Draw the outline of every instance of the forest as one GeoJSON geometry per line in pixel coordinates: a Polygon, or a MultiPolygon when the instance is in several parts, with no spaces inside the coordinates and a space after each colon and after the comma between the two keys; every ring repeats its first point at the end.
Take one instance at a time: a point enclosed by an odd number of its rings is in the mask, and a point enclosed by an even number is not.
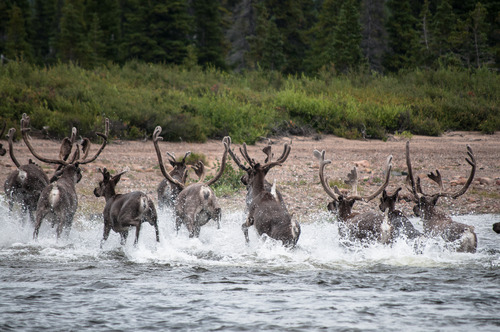
{"type": "Polygon", "coordinates": [[[370,137],[384,139],[387,133],[406,133],[438,135],[447,130],[480,130],[488,134],[500,129],[499,88],[498,72],[500,61],[500,2],[493,0],[476,1],[442,0],[210,0],[204,1],[111,0],[1,0],[0,5],[0,116],[15,126],[22,113],[29,113],[38,129],[46,126],[49,136],[65,136],[68,127],[78,122],[86,132],[101,127],[104,115],[111,118],[116,137],[137,138],[149,135],[157,123],[168,129],[167,138],[199,141],[231,134],[238,140],[254,141],[260,137],[275,133],[310,134],[330,133],[349,138],[370,137]]]}

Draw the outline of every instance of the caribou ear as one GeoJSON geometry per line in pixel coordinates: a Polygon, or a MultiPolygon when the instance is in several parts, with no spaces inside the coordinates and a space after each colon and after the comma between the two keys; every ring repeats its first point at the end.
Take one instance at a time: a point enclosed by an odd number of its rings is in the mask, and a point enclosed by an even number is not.
{"type": "Polygon", "coordinates": [[[119,182],[121,178],[121,176],[127,172],[129,170],[125,170],[112,177],[112,181],[113,180],[115,184],[119,182]]]}

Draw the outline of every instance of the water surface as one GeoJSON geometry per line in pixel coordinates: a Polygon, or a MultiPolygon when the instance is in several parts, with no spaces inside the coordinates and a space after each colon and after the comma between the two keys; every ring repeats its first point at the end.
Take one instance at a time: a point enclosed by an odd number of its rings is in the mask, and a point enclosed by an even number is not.
{"type": "MultiPolygon", "coordinates": [[[[133,231],[124,248],[119,243],[119,236],[113,232],[102,250],[99,245],[102,234],[102,220],[78,217],[68,239],[55,240],[55,230],[43,224],[38,242],[32,240],[32,227],[7,213],[4,202],[0,202],[0,331],[154,331],[177,330],[203,331],[222,330],[241,331],[276,330],[299,331],[331,330],[436,331],[500,331],[500,236],[492,232],[491,224],[500,220],[498,215],[459,215],[455,220],[476,226],[479,244],[476,254],[455,253],[438,240],[432,240],[417,244],[399,240],[394,246],[346,244],[339,239],[336,224],[326,215],[309,216],[311,221],[303,224],[298,248],[288,250],[268,239],[258,239],[254,230],[250,229],[250,245],[245,245],[241,227],[245,217],[243,212],[225,213],[219,230],[211,222],[202,229],[200,239],[189,239],[185,230],[175,235],[171,213],[160,212],[161,243],[155,244],[153,227],[144,223],[138,247],[133,247],[133,231]]],[[[412,218],[418,229],[421,224],[412,218]]]]}

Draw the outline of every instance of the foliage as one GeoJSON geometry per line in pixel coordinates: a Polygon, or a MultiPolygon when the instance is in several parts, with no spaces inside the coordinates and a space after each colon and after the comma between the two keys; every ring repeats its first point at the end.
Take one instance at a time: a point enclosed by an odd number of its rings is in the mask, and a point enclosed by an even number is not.
{"type": "MultiPolygon", "coordinates": [[[[226,163],[224,171],[220,179],[213,184],[212,187],[216,195],[219,197],[232,194],[240,190],[243,186],[241,182],[241,177],[246,173],[238,167],[234,167],[232,163],[228,161],[231,159],[229,157],[227,163],[226,163]]],[[[218,170],[220,167],[220,163],[218,160],[215,168],[218,170]]],[[[207,176],[207,180],[208,180],[214,176],[207,176]]]]}
{"type": "Polygon", "coordinates": [[[304,76],[284,76],[278,72],[256,71],[243,74],[231,74],[212,68],[158,65],[132,61],[120,66],[111,64],[90,70],[71,64],[57,64],[50,67],[40,68],[25,62],[12,61],[0,67],[0,114],[9,121],[9,126],[18,125],[23,112],[31,116],[34,133],[46,126],[49,137],[65,137],[72,126],[76,126],[82,136],[95,137],[94,132],[102,130],[104,116],[111,119],[111,136],[126,139],[143,139],[149,137],[158,124],[164,129],[162,135],[166,140],[203,142],[207,139],[220,139],[229,134],[234,142],[251,144],[263,137],[273,134],[287,135],[332,134],[353,139],[362,138],[384,139],[387,133],[404,132],[427,135],[439,135],[446,130],[474,130],[490,133],[500,130],[500,78],[485,68],[478,70],[441,69],[437,70],[410,70],[387,76],[360,72],[337,76],[323,75],[321,79],[304,76]]]}

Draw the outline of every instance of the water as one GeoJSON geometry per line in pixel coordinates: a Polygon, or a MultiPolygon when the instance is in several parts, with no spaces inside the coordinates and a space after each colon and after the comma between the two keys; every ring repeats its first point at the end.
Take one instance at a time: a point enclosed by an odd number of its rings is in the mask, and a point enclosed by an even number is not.
{"type": "Polygon", "coordinates": [[[245,218],[243,211],[224,214],[220,231],[211,222],[202,229],[200,239],[189,239],[184,229],[176,236],[173,230],[173,221],[170,213],[160,213],[161,243],[154,243],[154,229],[146,223],[143,227],[138,247],[133,247],[133,231],[124,247],[119,246],[119,236],[114,232],[101,250],[99,245],[102,234],[102,221],[77,217],[69,238],[56,241],[55,230],[43,224],[38,243],[31,239],[33,228],[8,215],[4,203],[0,201],[0,221],[2,228],[0,235],[0,331],[156,331],[175,330],[208,331],[216,330],[245,331],[283,330],[292,331],[341,330],[425,331],[500,331],[500,236],[491,231],[492,223],[500,220],[499,215],[468,215],[455,218],[459,221],[475,225],[480,247],[476,254],[453,253],[438,241],[428,241],[418,249],[402,240],[391,247],[378,245],[365,246],[341,244],[335,224],[325,215],[310,216],[311,222],[303,223],[298,249],[288,250],[267,239],[258,239],[253,228],[249,231],[251,244],[246,247],[240,226],[245,218]]]}

